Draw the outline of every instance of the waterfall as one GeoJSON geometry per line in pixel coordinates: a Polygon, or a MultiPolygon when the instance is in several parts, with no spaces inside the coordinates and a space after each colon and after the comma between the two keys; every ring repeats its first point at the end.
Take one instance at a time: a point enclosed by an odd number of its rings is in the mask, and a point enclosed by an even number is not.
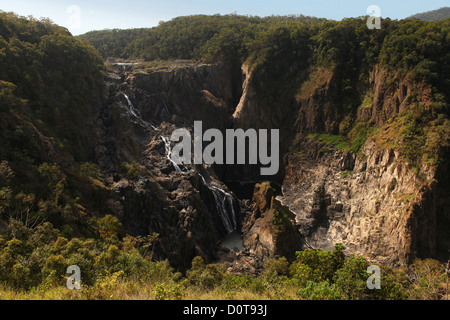
{"type": "Polygon", "coordinates": [[[166,103],[164,99],[163,98],[163,103],[165,110],[170,117],[171,115],[171,114],[166,103]]]}
{"type": "Polygon", "coordinates": [[[170,139],[166,137],[162,136],[161,137],[162,141],[163,140],[165,144],[166,156],[167,158],[172,164],[173,165],[176,172],[182,172],[182,171],[178,165],[178,164],[173,161],[171,157],[172,150],[171,145],[170,139]]]}
{"type": "Polygon", "coordinates": [[[129,98],[127,94],[123,93],[123,95],[125,98],[127,102],[129,107],[130,113],[142,123],[144,123],[147,128],[149,124],[151,128],[156,131],[159,129],[152,124],[153,123],[148,123],[142,119],[139,112],[135,107],[129,98]]]}
{"type": "Polygon", "coordinates": [[[229,234],[236,230],[237,226],[236,215],[234,207],[235,201],[236,201],[232,195],[228,193],[224,190],[218,187],[214,186],[208,184],[203,176],[199,174],[202,179],[203,184],[212,192],[214,199],[217,213],[219,214],[227,233],[229,234]]]}
{"type": "Polygon", "coordinates": [[[127,101],[129,107],[130,109],[130,113],[131,111],[132,115],[138,118],[141,118],[138,115],[139,112],[134,106],[127,95],[125,93],[123,94],[127,101]]]}

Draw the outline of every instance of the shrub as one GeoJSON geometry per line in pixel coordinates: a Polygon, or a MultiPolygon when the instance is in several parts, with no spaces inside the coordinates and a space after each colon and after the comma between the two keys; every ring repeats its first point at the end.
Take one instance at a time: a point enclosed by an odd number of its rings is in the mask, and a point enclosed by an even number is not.
{"type": "Polygon", "coordinates": [[[50,255],[46,261],[42,271],[44,277],[52,281],[56,284],[62,284],[62,280],[65,278],[66,272],[69,265],[67,260],[63,256],[59,255],[50,255]]]}
{"type": "Polygon", "coordinates": [[[281,275],[286,276],[288,276],[290,271],[289,268],[289,263],[285,257],[270,259],[264,264],[265,274],[266,276],[273,277],[281,275]]]}
{"type": "Polygon", "coordinates": [[[297,295],[303,299],[312,300],[342,300],[344,297],[340,290],[335,284],[331,284],[327,281],[317,283],[317,282],[308,281],[305,287],[298,290],[297,295]]]}
{"type": "Polygon", "coordinates": [[[134,163],[124,163],[121,165],[121,169],[123,173],[128,179],[133,180],[137,179],[141,173],[142,168],[137,163],[133,162],[134,163]]]}
{"type": "Polygon", "coordinates": [[[419,260],[418,258],[409,268],[408,273],[412,281],[413,287],[411,291],[411,299],[428,300],[436,300],[440,298],[440,288],[445,281],[447,276],[443,267],[438,260],[431,259],[419,260]]]}
{"type": "Polygon", "coordinates": [[[343,253],[344,247],[340,244],[336,244],[334,251],[323,251],[308,249],[303,251],[297,252],[297,258],[291,265],[291,274],[301,285],[305,285],[309,281],[318,282],[327,281],[332,281],[337,270],[341,268],[345,260],[345,257],[343,253]]]}
{"type": "Polygon", "coordinates": [[[119,220],[115,217],[111,215],[107,215],[102,218],[98,219],[95,221],[100,237],[105,240],[114,240],[116,237],[122,225],[119,220]]]}
{"type": "Polygon", "coordinates": [[[152,292],[155,297],[156,300],[182,300],[186,297],[187,293],[186,294],[186,289],[182,284],[178,284],[174,282],[169,282],[165,283],[157,283],[153,292],[152,292]]]}
{"type": "Polygon", "coordinates": [[[105,274],[111,274],[115,272],[119,271],[119,258],[121,254],[121,252],[118,248],[118,247],[114,245],[110,245],[107,250],[101,253],[98,257],[94,267],[95,267],[98,272],[104,275],[105,274]]]}
{"type": "Polygon", "coordinates": [[[343,298],[351,300],[359,300],[367,298],[369,291],[367,288],[367,280],[369,276],[367,272],[367,268],[368,266],[367,262],[364,258],[351,256],[346,258],[342,266],[336,273],[334,281],[336,285],[342,294],[343,298]]]}
{"type": "Polygon", "coordinates": [[[104,176],[100,171],[99,167],[96,164],[87,162],[80,165],[80,169],[81,173],[94,179],[101,181],[103,180],[104,176]]]}
{"type": "Polygon", "coordinates": [[[167,281],[175,277],[173,270],[174,272],[174,270],[171,266],[168,260],[164,260],[164,261],[155,262],[151,262],[149,268],[149,280],[153,282],[162,282],[167,281]]]}
{"type": "Polygon", "coordinates": [[[221,264],[210,264],[206,265],[202,257],[197,256],[193,260],[191,269],[187,271],[187,282],[191,285],[200,287],[204,289],[213,289],[213,288],[221,285],[226,275],[226,269],[225,265],[221,264]]]}

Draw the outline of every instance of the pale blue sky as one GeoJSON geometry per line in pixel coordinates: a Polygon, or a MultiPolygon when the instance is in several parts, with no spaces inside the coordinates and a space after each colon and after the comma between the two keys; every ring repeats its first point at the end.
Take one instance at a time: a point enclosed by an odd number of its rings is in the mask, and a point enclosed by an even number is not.
{"type": "Polygon", "coordinates": [[[23,16],[31,15],[37,18],[47,17],[56,23],[66,27],[75,35],[81,34],[93,30],[101,30],[107,28],[129,28],[152,27],[157,25],[159,21],[166,21],[178,16],[198,14],[224,14],[235,13],[244,15],[248,14],[259,16],[300,14],[339,20],[346,17],[356,17],[366,15],[367,9],[370,5],[378,5],[381,9],[381,16],[396,19],[401,19],[416,13],[437,9],[446,6],[450,6],[450,0],[344,0],[340,1],[326,0],[224,0],[217,1],[197,0],[190,1],[172,0],[161,1],[157,0],[133,0],[129,1],[107,0],[0,0],[0,10],[7,11],[13,11],[23,16]],[[77,11],[67,11],[73,4],[79,8],[79,19],[77,19],[77,11]]]}

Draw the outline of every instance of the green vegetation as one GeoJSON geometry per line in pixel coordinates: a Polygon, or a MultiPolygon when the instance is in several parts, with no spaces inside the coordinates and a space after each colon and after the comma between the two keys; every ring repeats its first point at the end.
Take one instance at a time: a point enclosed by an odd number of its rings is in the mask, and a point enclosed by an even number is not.
{"type": "Polygon", "coordinates": [[[359,153],[364,145],[368,137],[372,136],[377,130],[368,123],[357,123],[346,136],[340,135],[318,134],[309,134],[308,137],[315,139],[320,141],[330,148],[339,150],[344,152],[359,153]]]}
{"type": "Polygon", "coordinates": [[[108,189],[98,166],[90,161],[94,150],[93,137],[103,90],[105,69],[102,58],[93,47],[71,36],[66,29],[55,25],[51,21],[20,17],[14,14],[0,11],[0,163],[0,232],[3,233],[5,223],[12,219],[33,230],[44,221],[51,223],[67,237],[84,234],[90,236],[84,204],[88,206],[101,216],[106,214],[102,201],[108,189]]]}
{"type": "MultiPolygon", "coordinates": [[[[429,23],[416,20],[396,21],[385,19],[381,30],[368,30],[365,18],[347,19],[338,22],[300,16],[291,17],[195,16],[177,18],[151,29],[95,31],[74,39],[65,29],[47,21],[20,17],[11,13],[0,13],[0,299],[18,298],[117,299],[141,298],[162,299],[209,298],[234,299],[441,299],[442,285],[447,279],[439,263],[433,260],[417,260],[409,270],[382,268],[382,290],[369,291],[366,286],[368,261],[360,257],[346,257],[340,244],[331,252],[308,250],[298,252],[292,263],[282,258],[267,261],[262,276],[232,275],[220,264],[209,264],[197,257],[185,274],[176,273],[166,261],[153,261],[152,250],[157,234],[135,238],[122,232],[120,220],[109,214],[104,202],[111,189],[92,157],[94,150],[93,139],[104,83],[105,68],[102,56],[146,60],[144,67],[151,69],[171,65],[160,60],[214,61],[228,60],[238,67],[245,61],[251,66],[253,82],[261,107],[267,109],[284,132],[293,132],[295,99],[313,92],[317,79],[307,79],[313,69],[333,76],[336,97],[330,97],[339,112],[338,119],[321,133],[313,132],[308,137],[320,140],[326,147],[358,154],[369,136],[373,138],[379,147],[398,150],[403,157],[416,166],[424,162],[435,165],[445,160],[450,141],[449,103],[450,95],[450,20],[429,23]],[[416,93],[411,94],[405,106],[379,129],[374,123],[357,121],[358,109],[372,106],[374,92],[369,83],[369,72],[377,65],[388,75],[389,85],[395,88],[400,78],[417,83],[416,93]],[[83,290],[78,291],[65,290],[66,268],[74,264],[81,266],[83,290]],[[293,106],[291,112],[279,116],[277,112],[279,105],[293,106]],[[430,89],[428,102],[422,99],[419,84],[430,89]]],[[[289,212],[275,203],[274,224],[281,238],[289,219],[289,212]]],[[[124,176],[136,180],[145,169],[134,163],[124,163],[121,169],[124,176]]]]}
{"type": "Polygon", "coordinates": [[[348,177],[348,176],[352,176],[353,175],[353,171],[345,170],[347,171],[342,171],[341,174],[342,178],[344,178],[344,179],[348,177]]]}
{"type": "Polygon", "coordinates": [[[349,144],[347,140],[343,136],[339,135],[319,134],[309,134],[308,137],[316,139],[322,142],[327,145],[339,150],[344,151],[348,150],[349,146],[349,144]]]}
{"type": "MultiPolygon", "coordinates": [[[[10,13],[0,12],[0,70],[1,88],[0,109],[6,113],[2,118],[7,118],[14,114],[19,116],[22,123],[16,128],[17,138],[32,144],[35,140],[36,129],[45,135],[57,139],[54,143],[72,154],[80,162],[89,152],[85,136],[86,122],[78,121],[85,117],[89,117],[98,106],[100,94],[104,85],[103,81],[105,68],[101,57],[94,48],[74,38],[63,28],[55,25],[49,21],[23,18],[10,13]]],[[[0,155],[2,159],[11,158],[14,149],[33,151],[28,157],[36,158],[40,150],[36,144],[32,149],[25,145],[21,149],[20,142],[12,139],[11,134],[2,134],[0,155]]]]}
{"type": "Polygon", "coordinates": [[[388,123],[385,127],[377,131],[373,136],[380,148],[400,151],[400,155],[410,162],[414,166],[420,166],[421,163],[426,163],[432,165],[436,165],[443,161],[446,148],[450,147],[450,120],[443,114],[436,114],[433,110],[417,107],[403,112],[402,112],[388,123]]]}
{"type": "Polygon", "coordinates": [[[101,180],[99,181],[103,180],[104,177],[99,168],[95,163],[91,163],[87,162],[80,165],[80,169],[81,173],[94,179],[101,180]]]}
{"type": "Polygon", "coordinates": [[[313,23],[321,19],[301,16],[280,17],[276,16],[264,18],[233,15],[217,15],[211,16],[197,15],[186,17],[179,17],[167,22],[161,22],[158,27],[147,29],[111,30],[95,31],[79,36],[80,39],[87,41],[97,48],[103,57],[132,58],[143,58],[147,60],[158,60],[183,59],[187,60],[196,59],[212,60],[221,57],[229,57],[245,59],[248,55],[250,43],[258,34],[270,28],[284,26],[288,18],[289,25],[295,26],[313,23]]]}
{"type": "MultiPolygon", "coordinates": [[[[332,21],[301,16],[260,18],[234,15],[196,16],[177,18],[150,29],[126,30],[108,30],[88,33],[79,37],[95,46],[106,57],[113,56],[130,59],[144,59],[152,63],[160,64],[159,60],[182,59],[211,62],[225,59],[239,65],[246,60],[252,71],[252,84],[257,92],[258,104],[272,114],[283,136],[289,135],[296,119],[289,114],[283,115],[271,112],[282,105],[289,110],[292,105],[292,113],[296,112],[293,98],[304,98],[313,93],[319,80],[332,74],[335,90],[331,99],[339,113],[337,119],[327,124],[324,132],[310,132],[328,145],[344,151],[358,153],[368,137],[375,132],[376,124],[358,121],[358,110],[373,107],[374,91],[369,82],[369,74],[376,65],[382,70],[390,87],[395,88],[401,79],[414,82],[417,87],[408,98],[406,107],[398,114],[391,115],[392,119],[384,119],[384,114],[379,115],[381,121],[391,121],[378,133],[391,132],[387,135],[393,139],[387,144],[401,149],[403,158],[413,163],[419,163],[424,159],[431,164],[438,164],[448,146],[448,106],[450,98],[450,54],[449,48],[450,20],[428,22],[412,19],[396,21],[384,18],[382,30],[368,30],[365,17],[332,21]],[[425,87],[432,90],[426,95],[430,102],[425,102],[423,98],[425,87]],[[440,134],[445,138],[439,143],[436,138],[440,134]],[[123,39],[130,39],[125,45],[123,39]]],[[[386,145],[380,137],[378,145],[386,145]]]]}
{"type": "Polygon", "coordinates": [[[121,169],[125,176],[129,179],[133,180],[137,179],[140,174],[143,168],[136,163],[124,163],[121,165],[121,169]]]}
{"type": "Polygon", "coordinates": [[[439,9],[426,12],[417,14],[414,15],[409,17],[408,19],[417,19],[430,22],[431,21],[437,21],[444,20],[450,18],[450,7],[444,7],[439,9]]]}
{"type": "Polygon", "coordinates": [[[158,234],[148,238],[118,237],[117,231],[120,225],[117,219],[110,216],[95,221],[92,225],[101,235],[101,239],[66,239],[49,223],[42,224],[33,231],[17,221],[11,220],[8,226],[8,232],[0,237],[0,299],[144,299],[167,300],[198,299],[253,299],[368,300],[441,299],[447,278],[442,265],[433,259],[417,260],[408,270],[381,268],[381,290],[370,290],[366,287],[370,275],[366,271],[369,264],[364,258],[344,255],[344,247],[338,243],[334,251],[306,250],[299,252],[291,264],[284,257],[267,260],[261,276],[234,275],[227,272],[224,264],[207,264],[200,256],[193,259],[191,267],[184,275],[173,270],[167,261],[152,262],[150,249],[158,234]],[[71,265],[79,265],[81,272],[81,290],[72,291],[66,288],[67,268],[71,265]]]}

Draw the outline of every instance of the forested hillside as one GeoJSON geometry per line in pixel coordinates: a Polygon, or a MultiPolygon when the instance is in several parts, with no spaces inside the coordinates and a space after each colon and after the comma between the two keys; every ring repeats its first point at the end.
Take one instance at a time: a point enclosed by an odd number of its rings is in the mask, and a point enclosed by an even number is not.
{"type": "Polygon", "coordinates": [[[232,15],[217,15],[212,16],[200,15],[196,16],[179,17],[167,22],[161,22],[158,27],[149,29],[111,30],[93,31],[78,37],[92,44],[105,57],[128,58],[143,58],[147,60],[166,59],[200,59],[212,61],[221,56],[236,57],[244,60],[255,48],[254,39],[259,38],[270,29],[287,26],[296,27],[309,25],[315,22],[319,22],[324,19],[301,16],[288,16],[284,17],[276,16],[263,18],[232,15]]]}
{"type": "Polygon", "coordinates": [[[437,21],[444,20],[450,18],[450,7],[444,7],[439,9],[426,12],[413,15],[414,16],[408,17],[411,19],[417,19],[430,22],[431,21],[437,21]]]}
{"type": "Polygon", "coordinates": [[[162,60],[179,59],[209,61],[215,61],[221,58],[233,58],[242,62],[247,59],[263,61],[273,54],[285,54],[286,58],[294,59],[303,53],[310,63],[319,62],[323,64],[334,65],[346,69],[344,62],[353,67],[347,72],[358,73],[363,65],[380,62],[383,66],[424,72],[426,76],[441,75],[441,69],[436,66],[448,63],[447,38],[449,22],[435,23],[426,23],[419,21],[393,21],[384,18],[382,30],[375,32],[366,28],[366,18],[352,18],[337,22],[303,16],[275,17],[260,18],[230,15],[200,16],[180,17],[167,22],[161,22],[159,26],[151,29],[112,30],[94,31],[77,37],[92,44],[105,58],[112,57],[128,59],[162,60]]]}
{"type": "MultiPolygon", "coordinates": [[[[392,21],[384,18],[382,30],[376,31],[366,28],[366,19],[348,19],[337,22],[304,17],[279,17],[263,18],[228,15],[224,16],[201,16],[181,17],[161,24],[157,28],[133,30],[110,30],[89,33],[79,37],[95,46],[105,57],[118,57],[128,59],[144,59],[148,61],[174,59],[185,59],[211,62],[226,58],[239,64],[247,60],[252,65],[256,74],[262,69],[269,81],[277,79],[269,90],[290,90],[277,80],[281,76],[293,85],[300,75],[286,73],[286,66],[322,67],[335,69],[342,85],[341,103],[347,122],[343,122],[327,133],[347,135],[356,127],[355,121],[357,110],[370,96],[368,80],[369,68],[376,64],[392,73],[392,79],[406,76],[417,81],[424,81],[432,86],[435,99],[432,109],[409,110],[395,120],[403,123],[395,127],[402,132],[391,132],[392,136],[399,135],[405,138],[391,144],[399,144],[406,156],[415,161],[426,155],[433,164],[438,160],[437,144],[448,144],[449,137],[447,119],[450,90],[450,63],[449,42],[450,20],[429,23],[416,20],[392,21]],[[435,140],[439,135],[440,141],[435,140]]],[[[360,134],[357,130],[352,132],[354,138],[360,134]]]]}
{"type": "Polygon", "coordinates": [[[78,190],[73,184],[73,180],[66,178],[69,173],[77,175],[77,164],[87,162],[93,155],[92,137],[96,115],[101,105],[101,96],[104,85],[105,68],[101,57],[93,47],[71,36],[67,30],[45,20],[41,21],[20,17],[10,13],[0,12],[0,110],[1,116],[0,137],[1,181],[0,179],[2,226],[8,222],[8,217],[26,220],[22,215],[26,207],[28,220],[35,222],[50,221],[61,227],[76,220],[78,190]]]}

